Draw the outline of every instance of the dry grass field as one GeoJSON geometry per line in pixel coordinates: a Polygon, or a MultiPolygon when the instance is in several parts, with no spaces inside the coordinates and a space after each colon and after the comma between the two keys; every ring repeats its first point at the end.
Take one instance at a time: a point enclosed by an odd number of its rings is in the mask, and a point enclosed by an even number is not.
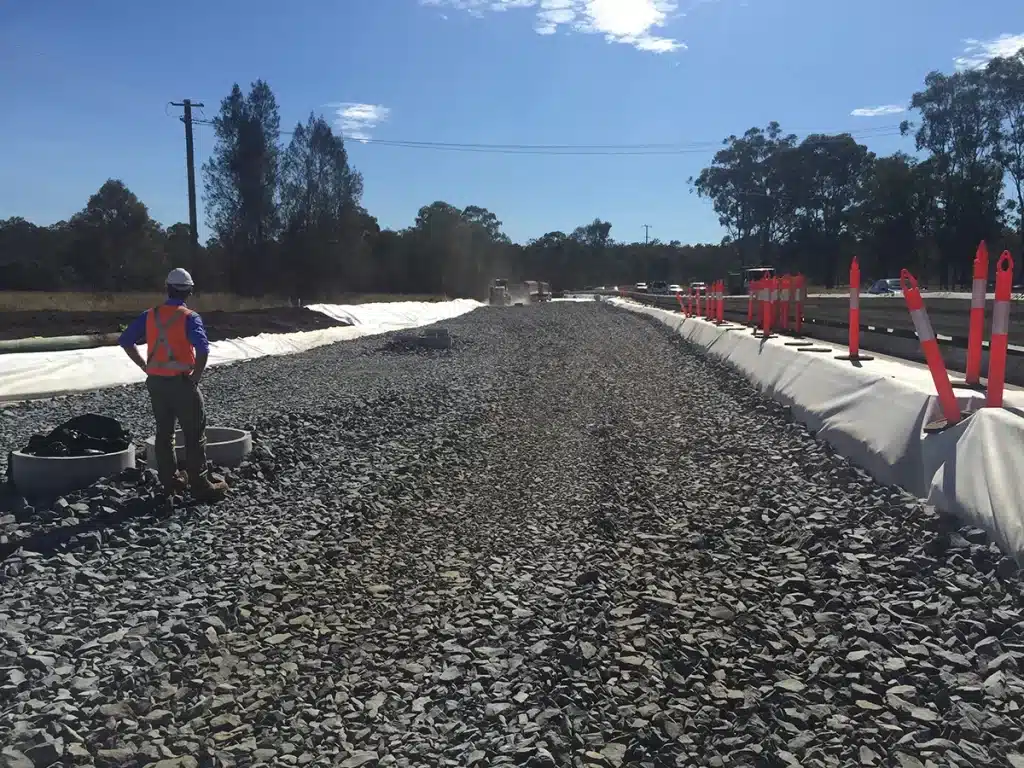
{"type": "MultiPolygon", "coordinates": [[[[77,292],[62,292],[54,293],[27,291],[0,291],[0,312],[136,312],[163,301],[164,294],[156,292],[99,293],[77,292]]],[[[189,305],[199,312],[208,312],[216,310],[232,312],[288,306],[288,300],[271,297],[242,297],[227,293],[205,293],[190,300],[189,305]]],[[[442,301],[445,297],[426,295],[359,294],[341,294],[324,303],[349,304],[401,301],[442,301]]]]}

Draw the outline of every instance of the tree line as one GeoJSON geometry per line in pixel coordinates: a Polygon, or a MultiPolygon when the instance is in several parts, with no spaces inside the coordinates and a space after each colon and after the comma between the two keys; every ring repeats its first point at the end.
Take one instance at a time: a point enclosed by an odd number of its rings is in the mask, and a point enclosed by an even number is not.
{"type": "Polygon", "coordinates": [[[963,285],[970,281],[971,257],[979,241],[987,239],[997,252],[1006,247],[1018,253],[1024,239],[1024,48],[1010,57],[994,59],[983,68],[947,74],[932,72],[910,102],[919,119],[901,123],[900,132],[914,137],[918,157],[902,153],[878,157],[849,135],[810,135],[800,142],[776,123],[728,138],[709,166],[691,181],[695,192],[710,201],[728,235],[724,241],[745,263],[774,264],[809,275],[827,286],[844,279],[849,258],[856,253],[863,270],[872,277],[895,277],[904,266],[942,286],[963,285]]]}
{"type": "Polygon", "coordinates": [[[849,134],[812,135],[800,140],[775,122],[727,138],[708,166],[690,181],[691,191],[710,202],[727,234],[721,243],[688,245],[678,241],[620,242],[613,239],[611,223],[598,218],[569,232],[553,231],[519,245],[508,239],[496,214],[480,206],[457,207],[439,200],[421,208],[409,228],[384,230],[362,204],[363,177],[350,163],[343,139],[322,116],[310,114],[283,143],[277,99],[266,81],[255,81],[246,93],[236,83],[212,121],[216,147],[201,170],[206,221],[212,235],[193,255],[186,223],[162,227],[121,180],[108,179],[77,214],[52,226],[37,226],[19,217],[0,221],[0,290],[152,290],[171,266],[186,266],[205,290],[317,300],[343,293],[407,293],[481,297],[493,278],[546,280],[556,289],[657,280],[710,280],[742,266],[772,265],[783,271],[801,271],[815,284],[843,283],[850,257],[857,254],[865,277],[893,277],[905,266],[926,281],[943,286],[968,284],[973,248],[984,238],[993,250],[1019,249],[1024,241],[1024,48],[1012,57],[994,59],[984,68],[948,74],[932,72],[909,104],[918,117],[901,125],[901,132],[914,137],[917,154],[876,155],[849,134]]]}

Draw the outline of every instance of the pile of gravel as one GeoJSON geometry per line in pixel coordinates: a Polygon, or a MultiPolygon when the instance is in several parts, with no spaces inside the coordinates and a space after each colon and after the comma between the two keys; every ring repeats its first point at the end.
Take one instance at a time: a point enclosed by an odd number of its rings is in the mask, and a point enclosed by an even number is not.
{"type": "MultiPolygon", "coordinates": [[[[162,507],[142,472],[85,491],[54,511],[18,509],[2,526],[89,527],[0,561],[0,745],[0,766],[448,766],[831,766],[1024,765],[1023,592],[1014,568],[978,531],[953,529],[911,497],[872,482],[730,372],[633,314],[590,303],[557,303],[516,309],[483,309],[449,322],[453,349],[399,354],[376,338],[213,370],[205,387],[213,424],[253,428],[257,446],[251,461],[228,477],[235,490],[222,505],[162,507]]],[[[140,438],[149,433],[148,403],[141,387],[126,388],[0,411],[1,441],[11,446],[75,413],[92,410],[120,417],[140,438]]]]}

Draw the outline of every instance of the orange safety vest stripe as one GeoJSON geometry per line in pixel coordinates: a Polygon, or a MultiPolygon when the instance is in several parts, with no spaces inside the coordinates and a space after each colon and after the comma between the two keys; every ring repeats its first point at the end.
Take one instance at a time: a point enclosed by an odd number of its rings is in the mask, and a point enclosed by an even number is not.
{"type": "Polygon", "coordinates": [[[195,368],[195,351],[187,336],[187,319],[193,313],[186,306],[163,305],[149,310],[147,314],[146,330],[147,350],[147,374],[159,376],[175,376],[190,373],[195,368]]]}

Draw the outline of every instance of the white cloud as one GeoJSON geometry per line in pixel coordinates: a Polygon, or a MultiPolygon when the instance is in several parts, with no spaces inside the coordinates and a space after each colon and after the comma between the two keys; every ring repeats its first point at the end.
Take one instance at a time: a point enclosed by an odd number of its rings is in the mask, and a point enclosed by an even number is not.
{"type": "MultiPolygon", "coordinates": [[[[642,51],[658,53],[667,53],[686,47],[681,41],[654,33],[666,25],[669,18],[677,14],[679,7],[677,0],[420,0],[422,5],[450,7],[465,11],[479,17],[486,12],[498,12],[513,9],[532,8],[536,11],[535,30],[540,35],[554,35],[562,26],[576,32],[602,35],[609,42],[628,44],[642,51]]],[[[709,0],[696,0],[698,4],[709,0]]]]}
{"type": "Polygon", "coordinates": [[[870,107],[866,107],[854,109],[850,114],[856,117],[874,117],[898,114],[902,113],[906,111],[906,106],[895,104],[870,107]]]}
{"type": "MultiPolygon", "coordinates": [[[[984,66],[995,57],[1010,57],[1024,47],[1024,34],[1013,35],[1003,34],[990,40],[966,39],[963,55],[954,58],[955,67],[959,71],[974,69],[984,66]]],[[[907,111],[906,106],[895,104],[858,108],[849,113],[855,117],[875,117],[899,114],[907,111]]]]}
{"type": "Polygon", "coordinates": [[[956,69],[960,71],[979,68],[985,65],[993,58],[1011,56],[1024,47],[1024,34],[1003,34],[995,38],[987,40],[968,39],[964,41],[965,47],[963,55],[954,58],[956,69]]]}
{"type": "Polygon", "coordinates": [[[335,109],[336,113],[335,125],[341,130],[344,139],[356,140],[366,143],[370,138],[370,133],[378,124],[387,120],[390,115],[390,109],[381,105],[361,103],[346,102],[327,105],[335,109]]]}

